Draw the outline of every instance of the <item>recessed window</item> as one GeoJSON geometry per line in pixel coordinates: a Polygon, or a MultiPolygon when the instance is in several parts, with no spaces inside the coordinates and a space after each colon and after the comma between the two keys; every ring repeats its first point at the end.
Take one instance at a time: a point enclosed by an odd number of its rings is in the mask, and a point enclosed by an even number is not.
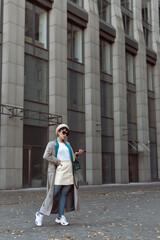
{"type": "Polygon", "coordinates": [[[151,0],[142,0],[142,20],[150,24],[151,22],[151,0]]]}
{"type": "Polygon", "coordinates": [[[101,40],[100,43],[100,63],[101,71],[102,71],[108,74],[112,74],[112,56],[111,51],[112,47],[111,44],[103,40],[101,40]]]}
{"type": "Polygon", "coordinates": [[[128,122],[131,123],[136,123],[136,96],[135,92],[127,91],[127,110],[128,122]]]}
{"type": "Polygon", "coordinates": [[[127,53],[126,56],[126,61],[127,75],[127,81],[130,83],[134,84],[135,82],[134,66],[134,56],[131,56],[133,55],[127,53]]]}
{"type": "Polygon", "coordinates": [[[83,48],[82,50],[83,44],[83,30],[80,28],[70,23],[68,23],[68,47],[67,45],[68,53],[68,58],[74,61],[81,63],[83,62],[83,48]]]}
{"type": "Polygon", "coordinates": [[[154,91],[153,76],[153,66],[151,64],[147,64],[147,75],[148,89],[150,91],[154,91]]]}
{"type": "Polygon", "coordinates": [[[147,47],[152,48],[152,34],[151,17],[151,0],[142,0],[142,17],[143,29],[145,42],[147,47]]]}
{"type": "Polygon", "coordinates": [[[109,84],[101,81],[101,112],[102,110],[101,115],[104,117],[112,118],[113,116],[113,95],[112,90],[113,92],[113,88],[112,84],[109,84]]]}
{"type": "Polygon", "coordinates": [[[26,2],[25,22],[25,40],[26,42],[37,46],[41,48],[47,49],[47,41],[48,41],[47,37],[48,19],[48,15],[47,11],[29,2],[26,2]]]}
{"type": "Polygon", "coordinates": [[[83,0],[67,0],[73,2],[80,6],[81,7],[83,7],[83,0]]]}
{"type": "Polygon", "coordinates": [[[74,110],[80,111],[84,111],[84,75],[80,73],[74,71],[68,70],[68,78],[67,76],[68,82],[68,108],[74,110]]]}
{"type": "Polygon", "coordinates": [[[130,10],[133,10],[133,4],[132,0],[121,0],[121,5],[126,8],[130,10]]]}
{"type": "Polygon", "coordinates": [[[101,19],[110,24],[111,24],[111,4],[109,0],[98,0],[98,5],[99,15],[100,19],[101,19]]]}
{"type": "Polygon", "coordinates": [[[121,7],[122,12],[122,16],[123,20],[124,30],[127,35],[131,37],[133,37],[133,11],[132,0],[128,1],[129,0],[122,0],[121,3],[122,9],[121,7]]]}
{"type": "Polygon", "coordinates": [[[125,33],[131,37],[133,37],[133,19],[130,17],[124,14],[121,16],[123,17],[123,21],[124,29],[125,33]]]}
{"type": "Polygon", "coordinates": [[[25,61],[25,76],[24,89],[25,87],[24,96],[25,100],[28,100],[36,102],[43,103],[47,104],[48,102],[48,95],[47,97],[48,89],[47,85],[48,75],[48,63],[45,61],[26,54],[25,61]]]}
{"type": "Polygon", "coordinates": [[[159,1],[159,34],[160,32],[160,0],[159,1]]]}

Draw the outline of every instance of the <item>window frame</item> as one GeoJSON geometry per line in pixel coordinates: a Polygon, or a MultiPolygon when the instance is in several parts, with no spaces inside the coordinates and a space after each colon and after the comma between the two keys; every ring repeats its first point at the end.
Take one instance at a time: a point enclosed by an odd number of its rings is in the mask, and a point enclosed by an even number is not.
{"type": "MultiPolygon", "coordinates": [[[[125,4],[123,6],[122,4],[122,0],[121,3],[121,7],[122,17],[124,29],[125,34],[132,38],[134,38],[133,20],[133,1],[131,1],[132,8],[131,9],[127,8],[125,4]],[[127,17],[130,20],[128,21],[127,22],[127,17]],[[128,23],[129,21],[129,25],[128,23]]],[[[125,2],[126,4],[126,0],[124,0],[125,2]]]]}
{"type": "Polygon", "coordinates": [[[147,85],[148,91],[153,92],[155,92],[154,88],[155,90],[154,85],[154,70],[153,67],[155,66],[147,62],[147,85]],[[150,74],[149,76],[149,71],[151,68],[151,73],[152,77],[151,82],[149,78],[150,74]],[[150,87],[151,85],[151,89],[150,87]]]}
{"type": "Polygon", "coordinates": [[[74,0],[68,0],[69,2],[73,2],[72,3],[77,5],[82,8],[84,8],[84,0],[80,0],[82,1],[82,4],[78,4],[77,1],[77,0],[76,1],[75,3],[74,0]]]}
{"type": "MultiPolygon", "coordinates": [[[[143,6],[142,7],[143,2],[141,2],[141,6],[142,22],[143,27],[144,39],[147,47],[152,49],[152,24],[151,26],[152,19],[151,21],[152,16],[151,1],[152,0],[148,0],[150,1],[150,23],[146,17],[143,18],[143,6]]],[[[146,1],[149,1],[147,0],[143,0],[146,7],[146,1]]],[[[147,15],[145,14],[144,14],[145,17],[147,15]]],[[[145,10],[144,13],[146,12],[145,10]]],[[[148,9],[147,10],[148,12],[148,9]]]]}
{"type": "Polygon", "coordinates": [[[67,37],[68,35],[68,26],[70,23],[71,29],[71,38],[70,42],[71,44],[70,55],[69,53],[70,57],[68,55],[68,51],[67,54],[67,59],[71,61],[75,62],[79,64],[82,64],[83,66],[84,62],[84,32],[83,28],[82,28],[71,21],[68,21],[67,24],[67,37]],[[78,61],[76,61],[76,59],[74,57],[74,45],[73,41],[74,43],[74,39],[73,28],[75,27],[79,28],[82,32],[82,47],[81,45],[82,49],[81,53],[82,55],[82,62],[78,61]]]}
{"type": "Polygon", "coordinates": [[[126,79],[129,84],[135,85],[135,56],[132,54],[128,52],[126,52],[126,79]],[[133,82],[129,81],[128,75],[129,77],[128,72],[128,56],[131,56],[133,59],[133,82]]]}
{"type": "MultiPolygon", "coordinates": [[[[45,7],[41,7],[43,6],[35,3],[37,2],[32,2],[31,0],[27,0],[26,3],[26,5],[28,1],[31,5],[32,3],[32,36],[31,41],[33,42],[26,41],[27,40],[26,38],[27,36],[25,35],[25,43],[29,44],[33,46],[44,50],[44,51],[48,51],[49,49],[49,13],[45,7]],[[46,11],[47,17],[47,34],[46,38],[47,36],[46,43],[46,48],[41,47],[36,44],[35,43],[36,39],[35,41],[35,32],[36,34],[35,25],[35,21],[36,7],[40,8],[46,11]]],[[[26,12],[26,7],[25,10],[26,12]]]]}
{"type": "MultiPolygon", "coordinates": [[[[35,37],[35,10],[36,6],[40,7],[41,8],[47,12],[47,49],[43,48],[40,47],[35,44],[34,43],[32,38],[32,43],[27,43],[29,42],[25,41],[25,62],[26,60],[26,56],[28,55],[38,60],[38,59],[46,62],[47,64],[46,88],[46,96],[47,98],[46,103],[37,101],[35,101],[28,99],[24,99],[25,104],[28,103],[32,104],[36,104],[47,107],[48,110],[49,98],[48,99],[49,94],[49,14],[48,9],[39,4],[37,4],[38,2],[38,0],[33,2],[32,0],[27,0],[26,3],[31,3],[33,8],[32,13],[33,17],[32,22],[33,25],[32,26],[33,30],[32,35],[34,39],[35,37]]],[[[26,11],[26,8],[25,9],[26,11]]]]}
{"type": "Polygon", "coordinates": [[[123,5],[122,0],[121,1],[121,6],[131,11],[133,11],[133,0],[130,0],[131,2],[131,8],[127,7],[127,2],[128,0],[123,0],[124,4],[123,5]]]}
{"type": "Polygon", "coordinates": [[[113,67],[112,58],[113,60],[112,53],[112,44],[104,39],[105,38],[100,38],[100,71],[108,75],[112,75],[113,73],[113,67]],[[110,47],[110,72],[108,72],[104,69],[103,64],[104,54],[104,50],[103,48],[105,42],[105,44],[107,43],[110,47]]]}
{"type": "Polygon", "coordinates": [[[98,6],[99,18],[108,24],[111,25],[111,0],[98,0],[97,2],[98,6]],[[104,19],[103,14],[103,5],[104,3],[108,4],[109,10],[109,21],[106,21],[106,19],[104,19]]]}

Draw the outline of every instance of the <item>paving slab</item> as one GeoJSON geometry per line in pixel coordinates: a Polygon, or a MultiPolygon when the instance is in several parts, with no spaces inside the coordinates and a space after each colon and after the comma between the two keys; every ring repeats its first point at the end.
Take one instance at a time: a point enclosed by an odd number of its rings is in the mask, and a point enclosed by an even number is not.
{"type": "Polygon", "coordinates": [[[10,240],[14,239],[27,240],[36,240],[40,239],[45,240],[67,240],[74,239],[81,240],[85,239],[104,240],[128,240],[139,240],[143,239],[148,240],[153,240],[160,239],[160,182],[155,183],[129,184],[114,184],[94,186],[81,186],[79,190],[80,196],[80,211],[67,213],[65,214],[70,224],[67,226],[62,226],[56,223],[55,222],[56,215],[44,216],[43,224],[41,227],[37,227],[34,222],[35,218],[35,212],[38,211],[45,197],[46,190],[45,188],[37,189],[31,189],[9,190],[0,191],[0,240],[10,240]]]}

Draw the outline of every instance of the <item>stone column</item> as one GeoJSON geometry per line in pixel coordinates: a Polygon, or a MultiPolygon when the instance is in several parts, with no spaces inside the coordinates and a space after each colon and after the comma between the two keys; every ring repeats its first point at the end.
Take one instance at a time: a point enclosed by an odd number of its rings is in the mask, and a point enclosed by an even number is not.
{"type": "Polygon", "coordinates": [[[116,31],[116,36],[115,41],[113,45],[113,97],[114,123],[115,157],[115,183],[126,183],[129,181],[128,166],[128,137],[122,135],[127,132],[123,130],[127,128],[127,106],[126,83],[126,75],[125,52],[125,37],[121,11],[121,5],[120,0],[112,0],[112,24],[116,31]]]}
{"type": "MultiPolygon", "coordinates": [[[[24,99],[24,52],[25,18],[25,0],[18,1],[12,0],[4,0],[3,11],[3,35],[2,68],[1,104],[10,105],[18,107],[23,107],[24,99]]],[[[1,120],[0,151],[0,189],[22,188],[22,181],[23,143],[23,121],[18,118],[10,118],[4,115],[1,115],[1,120]]]]}
{"type": "MultiPolygon", "coordinates": [[[[135,39],[138,43],[138,52],[136,56],[135,57],[135,69],[136,87],[136,91],[137,113],[137,131],[138,141],[142,143],[146,143],[149,139],[149,131],[148,110],[148,102],[147,81],[147,76],[146,55],[146,45],[144,40],[144,36],[142,22],[141,1],[137,0],[138,1],[133,1],[133,5],[134,25],[134,37],[135,39]]],[[[139,174],[139,181],[150,181],[151,177],[150,170],[150,152],[144,151],[143,153],[139,154],[138,160],[139,174]]]]}
{"type": "Polygon", "coordinates": [[[88,13],[88,18],[89,16],[87,27],[84,32],[84,51],[85,57],[84,55],[85,67],[85,99],[86,129],[86,181],[90,184],[102,184],[102,177],[101,142],[101,135],[96,130],[96,124],[101,122],[101,114],[100,91],[100,67],[99,60],[100,62],[99,55],[99,21],[97,4],[97,0],[84,0],[84,8],[88,13]]]}
{"type": "MultiPolygon", "coordinates": [[[[61,115],[64,123],[67,123],[67,1],[61,0],[54,0],[53,8],[50,12],[50,17],[49,15],[50,20],[49,35],[50,36],[49,41],[50,50],[49,55],[49,112],[61,115]]],[[[55,127],[50,127],[50,141],[55,137],[55,127]]]]}
{"type": "Polygon", "coordinates": [[[157,54],[157,61],[155,66],[154,67],[154,77],[155,95],[155,101],[156,119],[156,123],[157,141],[157,148],[158,166],[158,177],[160,180],[160,42],[159,25],[159,21],[158,23],[159,15],[159,4],[158,0],[154,1],[151,1],[152,7],[152,15],[151,13],[152,19],[152,35],[153,45],[153,49],[157,54]]]}

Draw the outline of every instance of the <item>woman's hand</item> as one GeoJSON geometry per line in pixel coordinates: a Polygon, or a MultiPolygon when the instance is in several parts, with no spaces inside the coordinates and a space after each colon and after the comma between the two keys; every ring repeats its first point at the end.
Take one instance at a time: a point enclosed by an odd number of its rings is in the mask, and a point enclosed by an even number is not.
{"type": "Polygon", "coordinates": [[[76,157],[77,156],[83,154],[85,151],[86,153],[86,150],[80,149],[79,150],[75,152],[76,157]]]}

